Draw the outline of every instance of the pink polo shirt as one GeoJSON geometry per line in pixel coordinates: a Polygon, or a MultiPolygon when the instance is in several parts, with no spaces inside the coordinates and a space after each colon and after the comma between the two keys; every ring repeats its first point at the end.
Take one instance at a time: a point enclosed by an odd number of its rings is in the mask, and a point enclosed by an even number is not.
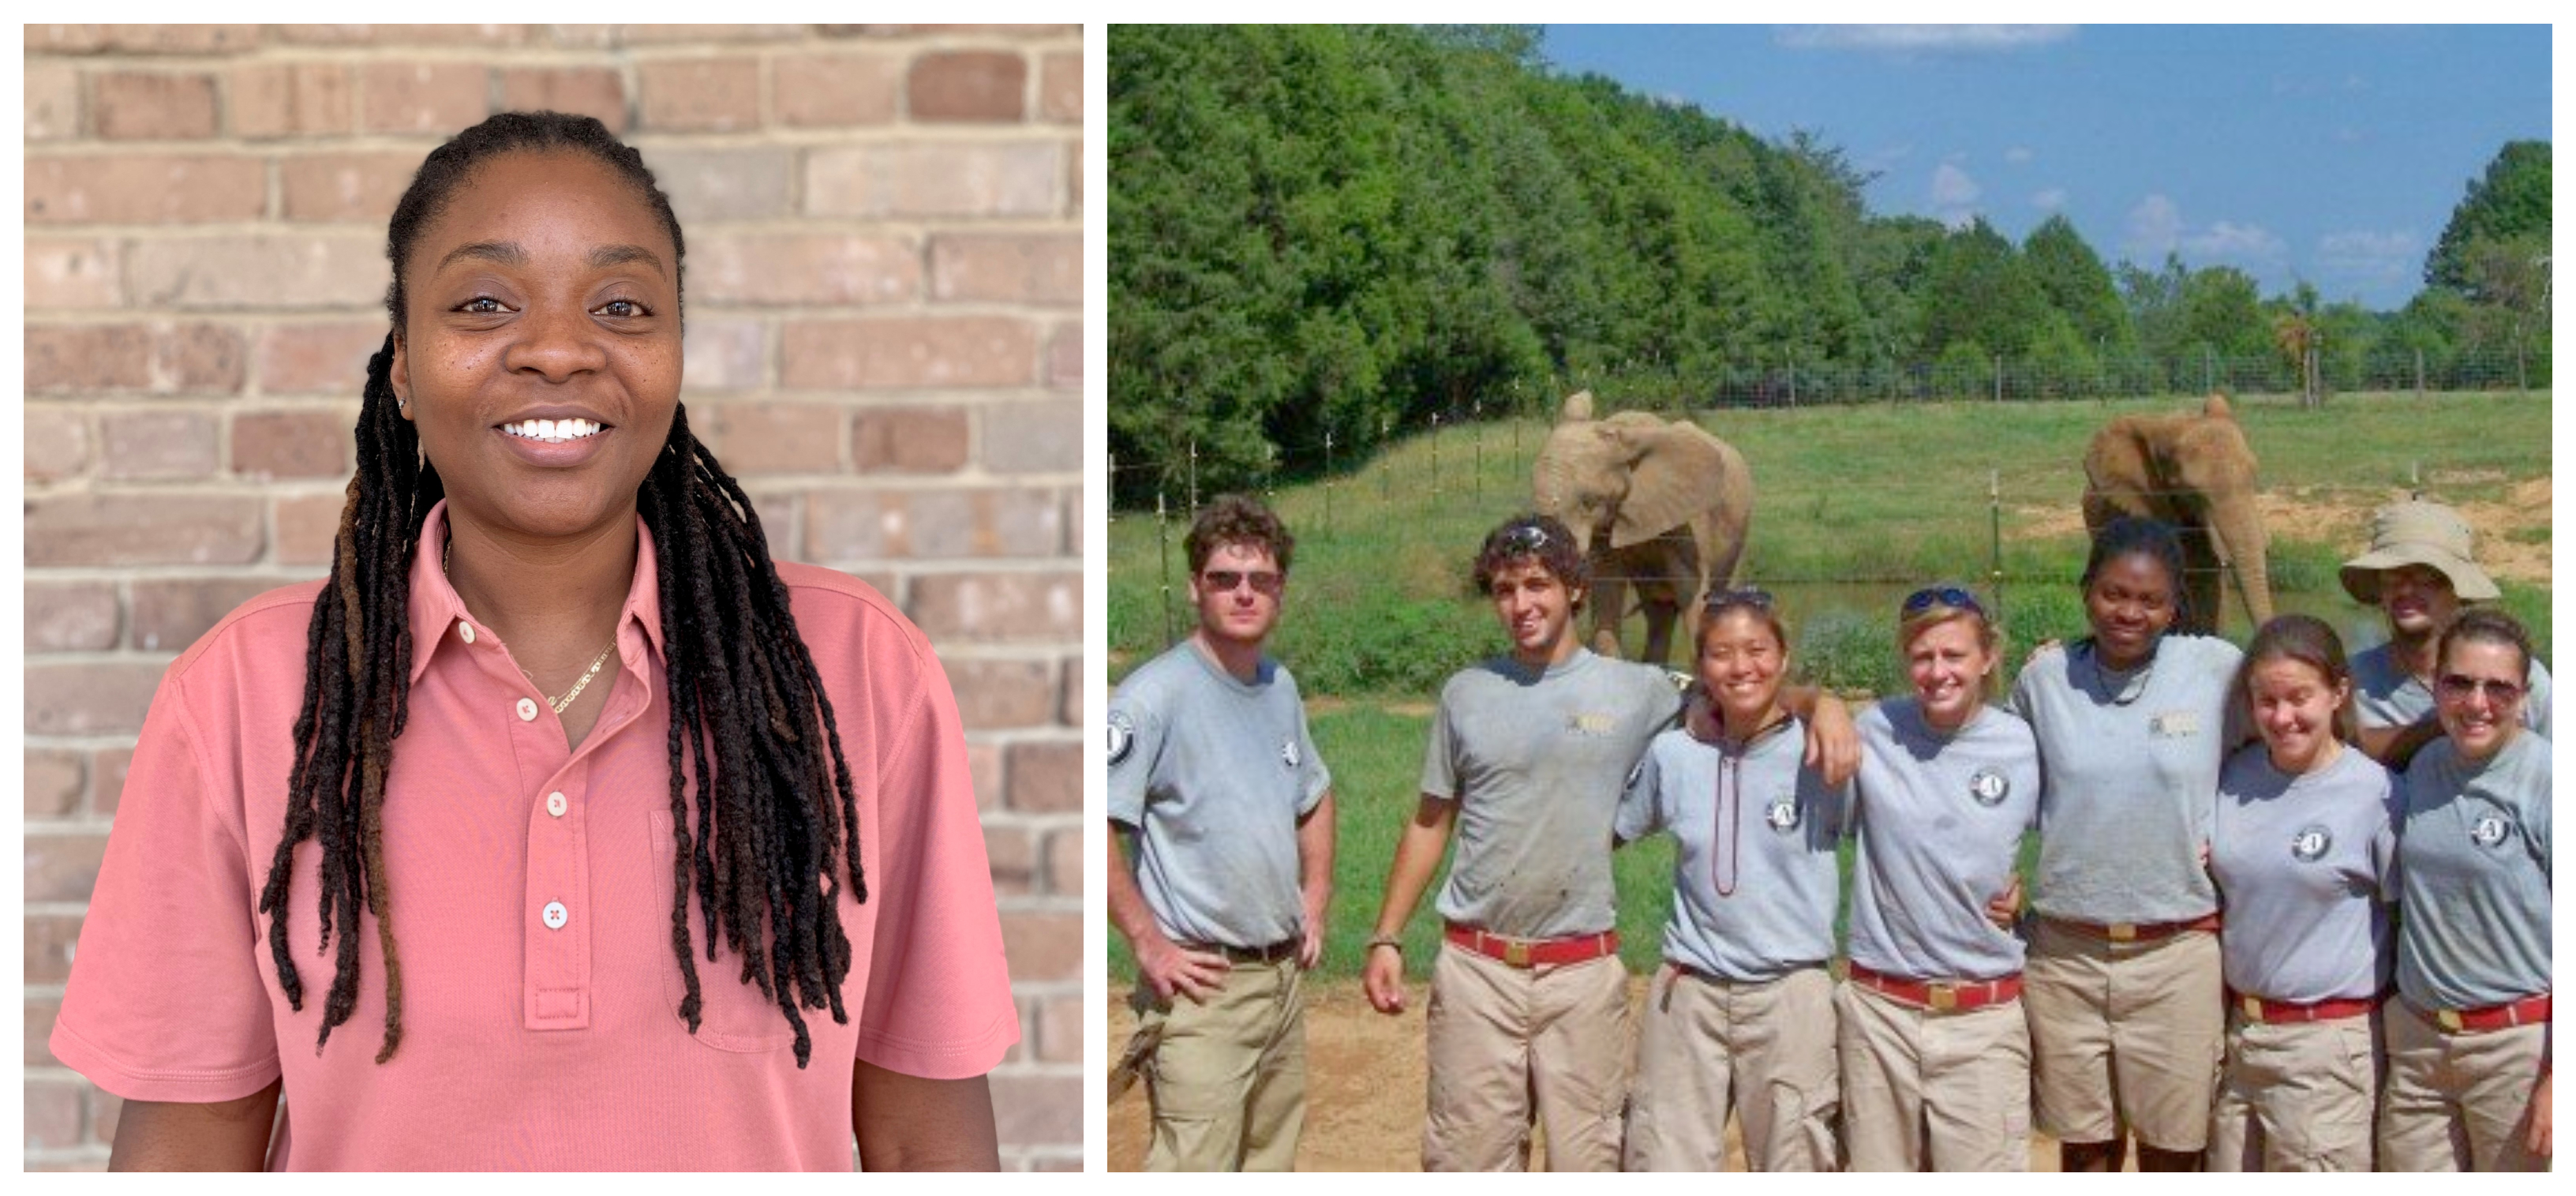
{"type": "MultiPolygon", "coordinates": [[[[494,633],[468,616],[431,551],[419,552],[411,575],[412,676],[407,727],[396,743],[383,821],[392,918],[404,966],[404,1038],[394,1059],[379,1066],[386,978],[372,915],[358,928],[363,968],[355,1013],[317,1054],[315,1043],[334,962],[318,945],[316,845],[300,846],[286,917],[306,996],[298,1013],[280,989],[257,899],[282,830],[311,611],[321,582],[273,590],[232,612],[168,668],[144,722],[50,1047],[61,1061],[128,1100],[209,1102],[247,1097],[283,1075],[286,1106],[272,1167],[300,1169],[849,1169],[853,1060],[932,1079],[986,1073],[1019,1037],[955,699],[925,637],[871,587],[826,569],[780,562],[798,626],[825,681],[855,785],[869,900],[839,902],[855,958],[842,990],[849,1024],[807,1009],[812,1064],[797,1068],[784,1016],[740,975],[732,949],[708,963],[699,900],[688,912],[704,1011],[695,1036],[676,1013],[684,986],[671,943],[673,847],[655,550],[639,519],[638,565],[621,619],[605,711],[578,749],[494,633]]],[[[422,543],[443,542],[443,505],[429,515],[422,543]]]]}

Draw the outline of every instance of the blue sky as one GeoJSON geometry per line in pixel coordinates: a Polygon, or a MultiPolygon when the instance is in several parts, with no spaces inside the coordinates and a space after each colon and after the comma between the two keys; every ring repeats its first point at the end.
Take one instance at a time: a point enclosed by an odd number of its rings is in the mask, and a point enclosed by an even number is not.
{"type": "Polygon", "coordinates": [[[1958,223],[1978,214],[2016,240],[2054,211],[2064,212],[2106,261],[2158,265],[2170,249],[2192,266],[2233,265],[2255,276],[2269,295],[2308,280],[2330,300],[2353,299],[2380,310],[2401,306],[2420,286],[2422,261],[2468,186],[2507,140],[2550,138],[2551,60],[2547,27],[1761,26],[1674,28],[1548,26],[1543,53],[1560,71],[1602,73],[1643,94],[1689,102],[1771,139],[1807,127],[1880,176],[1866,191],[1872,214],[1920,214],[1958,223]]]}

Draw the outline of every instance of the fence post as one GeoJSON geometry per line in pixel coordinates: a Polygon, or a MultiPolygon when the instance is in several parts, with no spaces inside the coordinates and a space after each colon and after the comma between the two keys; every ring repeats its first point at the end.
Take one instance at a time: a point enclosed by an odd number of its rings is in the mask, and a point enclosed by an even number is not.
{"type": "Polygon", "coordinates": [[[1435,506],[1440,497],[1439,453],[1438,455],[1440,416],[1435,412],[1430,418],[1430,453],[1431,495],[1432,500],[1435,506]]]}
{"type": "Polygon", "coordinates": [[[1796,368],[1794,355],[1788,355],[1785,360],[1787,383],[1788,405],[1793,408],[1797,405],[1798,397],[1796,368]]]}
{"type": "Polygon", "coordinates": [[[2415,372],[2415,389],[2419,398],[2425,397],[2426,391],[2426,381],[2423,350],[2418,346],[2413,352],[2415,372]]]}
{"type": "Polygon", "coordinates": [[[1175,628],[1169,572],[1169,528],[1167,516],[1167,502],[1165,492],[1158,486],[1156,498],[1156,512],[1158,543],[1160,594],[1165,634],[1164,644],[1168,646],[1177,640],[1175,628]]]}
{"type": "Polygon", "coordinates": [[[2202,389],[2203,395],[2216,390],[2217,386],[2215,379],[2215,359],[2214,348],[2204,347],[2204,385],[2202,389]]]}
{"type": "Polygon", "coordinates": [[[1332,491],[1334,472],[1333,433],[1328,429],[1324,436],[1325,467],[1323,481],[1323,531],[1328,537],[1331,529],[1333,508],[1332,503],[1332,491]]]}
{"type": "Polygon", "coordinates": [[[1379,465],[1381,484],[1381,501],[1383,505],[1389,498],[1389,482],[1391,455],[1391,418],[1382,415],[1380,432],[1381,458],[1379,465]]]}
{"type": "Polygon", "coordinates": [[[1188,510],[1194,518],[1199,508],[1198,493],[1198,456],[1196,443],[1194,437],[1188,444],[1188,488],[1187,492],[1188,510]]]}
{"type": "Polygon", "coordinates": [[[1994,371],[1993,375],[1995,400],[1999,403],[2004,402],[2004,358],[1999,352],[1994,357],[1994,371]]]}
{"type": "Polygon", "coordinates": [[[1989,494],[1990,516],[1990,558],[1989,581],[1991,594],[1994,604],[1994,620],[1999,624],[2004,621],[2004,573],[2001,555],[2000,469],[1990,470],[1989,494]]]}
{"type": "Polygon", "coordinates": [[[1480,399],[1471,404],[1472,429],[1472,455],[1473,465],[1471,473],[1471,501],[1481,506],[1481,438],[1482,434],[1481,403],[1480,399]]]}

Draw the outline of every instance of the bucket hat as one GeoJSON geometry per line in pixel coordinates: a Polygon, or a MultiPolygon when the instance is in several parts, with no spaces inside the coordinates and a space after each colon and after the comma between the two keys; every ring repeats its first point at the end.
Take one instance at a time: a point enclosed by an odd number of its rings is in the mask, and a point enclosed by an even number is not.
{"type": "Polygon", "coordinates": [[[2451,507],[2423,500],[2410,500],[2382,507],[2372,515],[2370,549],[2340,566],[2340,579],[2346,591],[2363,604],[2378,604],[2382,572],[2409,565],[2423,565],[2440,571],[2450,582],[2456,595],[2464,601],[2489,601],[2501,596],[2497,585],[2472,559],[2473,532],[2469,524],[2451,507]]]}

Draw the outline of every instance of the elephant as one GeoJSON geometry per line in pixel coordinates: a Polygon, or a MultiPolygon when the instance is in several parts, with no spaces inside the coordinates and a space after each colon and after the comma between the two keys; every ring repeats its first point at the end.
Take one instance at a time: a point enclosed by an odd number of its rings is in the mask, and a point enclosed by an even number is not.
{"type": "Polygon", "coordinates": [[[2185,556],[2187,605],[2175,627],[2198,634],[2216,634],[2220,619],[2222,574],[2233,574],[2244,611],[2256,627],[2273,617],[2273,600],[2268,574],[2266,531],[2258,503],[2255,456],[2224,395],[2212,393],[2198,413],[2122,416],[2094,435],[2083,463],[2088,483],[2081,506],[2088,531],[2097,533],[2118,515],[2142,516],[2170,523],[2178,530],[2185,556]]]}
{"type": "Polygon", "coordinates": [[[1534,497],[1538,509],[1569,526],[1590,566],[1594,648],[1605,655],[1619,655],[1618,633],[1628,587],[1634,585],[1648,626],[1641,660],[1663,665],[1670,654],[1673,624],[1687,607],[1695,627],[1698,597],[1712,585],[1733,585],[1745,548],[1754,495],[1752,479],[1739,451],[1688,420],[1670,422],[1646,412],[1624,412],[1595,420],[1591,392],[1579,391],[1564,400],[1560,417],[1534,464],[1534,497]]]}

